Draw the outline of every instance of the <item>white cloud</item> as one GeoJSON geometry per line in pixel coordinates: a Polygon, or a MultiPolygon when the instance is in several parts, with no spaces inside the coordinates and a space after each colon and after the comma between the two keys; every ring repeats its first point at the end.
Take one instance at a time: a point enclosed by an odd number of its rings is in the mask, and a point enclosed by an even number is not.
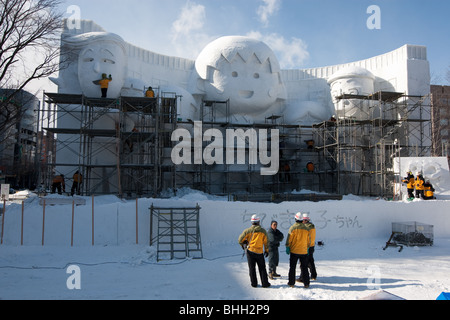
{"type": "Polygon", "coordinates": [[[211,41],[211,37],[203,31],[206,20],[206,10],[205,6],[197,4],[194,2],[188,1],[181,11],[176,21],[173,22],[171,36],[172,44],[175,46],[176,54],[180,55],[184,57],[194,59],[204,47],[204,46],[211,41]]]}
{"type": "Polygon", "coordinates": [[[281,4],[281,0],[262,0],[263,4],[259,6],[258,10],[257,8],[257,13],[261,22],[265,25],[267,25],[269,21],[269,18],[279,10],[281,4]]]}
{"type": "Polygon", "coordinates": [[[273,33],[264,35],[256,31],[252,31],[247,34],[249,37],[265,42],[275,53],[279,60],[282,69],[287,69],[300,68],[306,61],[309,57],[309,52],[308,52],[306,43],[302,40],[298,38],[292,37],[289,41],[279,34],[273,33]]]}
{"type": "Polygon", "coordinates": [[[175,41],[178,37],[189,36],[193,31],[201,30],[206,20],[206,11],[204,6],[193,3],[189,1],[183,8],[178,18],[172,25],[173,38],[175,41]]]}

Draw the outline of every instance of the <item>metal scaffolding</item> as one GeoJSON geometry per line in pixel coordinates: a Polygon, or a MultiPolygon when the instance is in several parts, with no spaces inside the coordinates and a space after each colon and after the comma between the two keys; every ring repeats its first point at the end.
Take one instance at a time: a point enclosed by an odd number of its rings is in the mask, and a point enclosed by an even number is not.
{"type": "Polygon", "coordinates": [[[170,257],[171,260],[177,258],[183,259],[189,257],[202,259],[203,257],[200,229],[200,208],[198,204],[192,208],[166,208],[156,207],[152,204],[150,208],[150,247],[156,242],[157,246],[157,261],[160,261],[161,254],[165,257],[170,257]],[[153,233],[156,228],[156,235],[153,233]]]}
{"type": "Polygon", "coordinates": [[[425,156],[430,155],[431,147],[431,129],[430,125],[431,111],[429,100],[429,96],[409,96],[402,93],[392,92],[378,92],[367,96],[347,94],[337,97],[338,103],[350,103],[365,112],[356,117],[346,117],[344,112],[344,116],[314,125],[314,135],[317,142],[316,148],[320,156],[318,175],[328,177],[320,180],[329,182],[338,194],[348,194],[391,197],[395,194],[394,185],[395,174],[402,174],[393,172],[393,161],[395,157],[425,156]]]}
{"type": "MultiPolygon", "coordinates": [[[[56,162],[46,162],[43,167],[48,174],[41,173],[41,179],[47,179],[43,182],[48,188],[51,183],[50,171],[54,174],[64,173],[67,182],[77,170],[83,177],[80,192],[85,195],[98,194],[117,194],[121,197],[128,196],[157,195],[171,179],[166,179],[164,175],[174,176],[173,164],[165,158],[165,148],[171,148],[170,136],[176,126],[177,106],[177,97],[173,94],[163,93],[157,98],[121,97],[114,99],[99,99],[77,95],[45,93],[44,106],[40,111],[41,115],[40,128],[47,133],[45,139],[54,138],[56,146],[56,162]]],[[[42,147],[38,151],[42,158],[45,151],[42,147]]]]}
{"type": "MultiPolygon", "coordinates": [[[[56,160],[50,156],[40,167],[40,177],[49,188],[51,181],[51,175],[64,172],[69,182],[74,172],[79,171],[84,177],[80,192],[85,195],[100,194],[117,194],[122,197],[141,196],[160,196],[162,191],[169,189],[175,192],[183,186],[203,191],[210,194],[226,195],[231,199],[249,196],[271,202],[297,190],[305,190],[341,195],[348,194],[389,197],[394,195],[394,181],[400,173],[393,172],[393,159],[397,157],[426,156],[431,155],[431,109],[429,96],[412,96],[394,92],[378,92],[367,96],[346,94],[336,98],[343,107],[350,104],[360,110],[358,116],[342,116],[310,126],[285,125],[283,116],[273,115],[266,118],[264,123],[236,124],[230,117],[230,101],[203,101],[200,111],[202,134],[212,128],[226,137],[226,130],[266,130],[269,134],[267,144],[271,144],[271,128],[279,131],[279,174],[266,176],[261,174],[262,164],[250,164],[250,141],[246,138],[240,150],[245,153],[246,164],[197,163],[175,165],[171,157],[175,143],[172,139],[172,133],[178,128],[184,128],[191,132],[195,132],[195,122],[191,120],[183,121],[177,118],[177,95],[162,92],[157,98],[120,97],[116,99],[97,99],[76,95],[46,93],[44,105],[40,112],[40,126],[46,133],[38,150],[41,160],[50,146],[56,145],[56,160]]],[[[200,144],[203,151],[212,142],[202,138],[200,144]]],[[[192,155],[196,152],[195,143],[191,143],[192,155]]]]}

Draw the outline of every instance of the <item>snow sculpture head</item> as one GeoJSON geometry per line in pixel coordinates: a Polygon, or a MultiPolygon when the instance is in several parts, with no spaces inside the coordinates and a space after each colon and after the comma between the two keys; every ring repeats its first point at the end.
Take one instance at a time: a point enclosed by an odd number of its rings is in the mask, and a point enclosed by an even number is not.
{"type": "Polygon", "coordinates": [[[361,117],[365,110],[361,110],[360,107],[351,100],[345,100],[339,101],[335,98],[344,94],[359,95],[369,95],[374,93],[374,88],[375,76],[369,71],[363,68],[352,66],[340,70],[334,74],[328,79],[328,83],[330,84],[331,94],[336,107],[337,117],[361,117]]]}
{"type": "Polygon", "coordinates": [[[127,54],[124,40],[117,35],[105,32],[90,32],[64,39],[65,45],[71,50],[78,53],[78,78],[82,92],[85,96],[92,97],[100,97],[100,87],[92,82],[102,78],[102,74],[112,75],[113,81],[109,83],[108,94],[108,98],[115,98],[119,96],[125,81],[127,70],[127,54]]]}
{"type": "Polygon", "coordinates": [[[230,99],[230,113],[235,114],[255,115],[266,111],[279,99],[286,99],[286,94],[281,80],[279,63],[273,52],[267,45],[260,41],[246,37],[238,36],[221,37],[207,45],[198,57],[195,63],[195,67],[198,74],[203,81],[207,100],[224,101],[230,99]]]}

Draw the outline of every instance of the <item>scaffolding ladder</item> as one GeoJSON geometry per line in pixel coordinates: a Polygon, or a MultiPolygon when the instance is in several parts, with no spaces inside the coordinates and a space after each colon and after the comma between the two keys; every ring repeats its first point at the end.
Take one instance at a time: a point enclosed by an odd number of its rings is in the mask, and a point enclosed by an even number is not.
{"type": "Polygon", "coordinates": [[[192,208],[168,208],[156,207],[152,205],[150,208],[150,247],[156,243],[157,249],[157,261],[164,260],[170,257],[170,260],[177,259],[183,259],[188,257],[196,259],[202,259],[203,257],[199,222],[200,214],[200,209],[199,205],[192,208]],[[154,228],[157,233],[153,235],[154,228]]]}

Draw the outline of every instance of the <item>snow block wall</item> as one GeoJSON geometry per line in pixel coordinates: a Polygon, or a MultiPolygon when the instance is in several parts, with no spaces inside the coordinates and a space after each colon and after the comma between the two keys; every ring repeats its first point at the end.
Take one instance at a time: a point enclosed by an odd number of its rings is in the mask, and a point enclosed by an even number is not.
{"type": "MultiPolygon", "coordinates": [[[[294,222],[295,213],[300,211],[309,213],[317,229],[317,239],[327,241],[335,239],[347,239],[352,240],[376,238],[388,240],[391,234],[393,222],[403,222],[414,221],[434,225],[434,238],[450,238],[450,214],[447,201],[432,201],[392,202],[381,200],[355,198],[341,201],[309,202],[287,202],[279,204],[240,202],[229,202],[222,200],[208,200],[206,195],[194,193],[180,198],[164,200],[160,199],[139,199],[137,207],[138,217],[138,244],[148,246],[150,234],[150,206],[169,207],[195,207],[198,203],[201,208],[200,215],[201,236],[203,244],[209,244],[229,242],[234,243],[242,231],[250,226],[250,218],[255,213],[261,215],[263,228],[269,228],[271,220],[277,220],[280,230],[286,234],[289,228],[294,222]]],[[[44,245],[57,246],[70,246],[72,239],[72,205],[46,206],[44,221],[43,216],[43,208],[36,197],[25,202],[23,220],[21,206],[16,204],[7,207],[4,223],[3,245],[19,246],[23,236],[23,246],[41,246],[44,232],[44,245]]],[[[94,204],[94,245],[136,245],[136,201],[122,201],[112,196],[95,197],[94,204]]],[[[73,246],[92,246],[92,198],[86,198],[86,205],[75,207],[73,225],[73,246]]]]}

